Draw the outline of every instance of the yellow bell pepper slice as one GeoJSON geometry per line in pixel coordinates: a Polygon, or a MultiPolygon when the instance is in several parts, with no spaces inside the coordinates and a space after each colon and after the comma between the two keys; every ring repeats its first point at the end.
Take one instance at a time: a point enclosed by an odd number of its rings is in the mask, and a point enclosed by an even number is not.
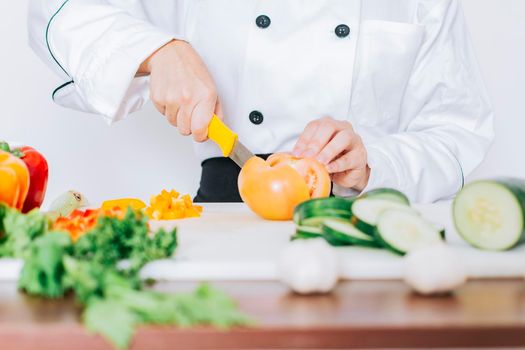
{"type": "Polygon", "coordinates": [[[102,204],[101,208],[104,210],[111,210],[115,208],[123,209],[125,210],[129,207],[130,207],[135,210],[140,210],[145,208],[148,206],[142,200],[133,198],[124,198],[120,199],[117,199],[104,201],[102,204]]]}

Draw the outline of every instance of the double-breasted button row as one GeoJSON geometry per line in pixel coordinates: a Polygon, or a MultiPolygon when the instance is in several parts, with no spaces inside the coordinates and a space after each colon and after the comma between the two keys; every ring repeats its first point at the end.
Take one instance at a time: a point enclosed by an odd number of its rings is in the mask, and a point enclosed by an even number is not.
{"type": "MultiPolygon", "coordinates": [[[[350,33],[350,29],[348,25],[344,24],[340,24],[335,27],[334,32],[337,37],[342,38],[348,37],[350,33]]],[[[271,20],[269,16],[265,15],[260,15],[256,17],[255,23],[259,28],[264,29],[268,28],[271,24],[271,20]]],[[[264,117],[262,113],[256,110],[249,113],[249,119],[252,123],[256,125],[260,125],[263,121],[264,117]]]]}
{"type": "MultiPolygon", "coordinates": [[[[335,35],[341,38],[344,38],[350,35],[350,28],[348,25],[344,24],[339,24],[334,28],[335,35]]],[[[257,15],[255,22],[258,28],[264,29],[268,28],[271,24],[271,20],[269,16],[265,15],[259,15],[258,17],[257,15]]]]}

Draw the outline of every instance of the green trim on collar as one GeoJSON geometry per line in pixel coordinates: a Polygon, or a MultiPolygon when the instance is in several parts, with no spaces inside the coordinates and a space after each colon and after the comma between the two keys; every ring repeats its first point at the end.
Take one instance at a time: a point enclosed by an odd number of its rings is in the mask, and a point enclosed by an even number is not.
{"type": "Polygon", "coordinates": [[[50,54],[53,59],[66,75],[70,76],[70,75],[57,60],[52,51],[49,44],[49,38],[48,38],[50,26],[53,20],[59,13],[69,1],[70,0],[65,0],[64,2],[59,8],[51,17],[48,22],[46,29],[45,37],[46,43],[47,48],[50,54]]]}

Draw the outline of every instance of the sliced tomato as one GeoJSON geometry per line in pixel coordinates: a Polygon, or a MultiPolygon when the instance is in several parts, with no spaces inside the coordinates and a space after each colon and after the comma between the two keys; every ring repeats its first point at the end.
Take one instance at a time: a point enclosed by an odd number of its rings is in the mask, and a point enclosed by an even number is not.
{"type": "Polygon", "coordinates": [[[244,165],[239,176],[238,184],[241,197],[246,204],[258,215],[268,220],[288,220],[292,218],[294,207],[309,199],[329,196],[331,187],[330,177],[323,165],[313,159],[299,159],[287,154],[274,154],[266,161],[257,157],[252,158],[244,165]]]}
{"type": "Polygon", "coordinates": [[[320,198],[329,196],[331,189],[331,182],[330,177],[324,166],[321,163],[314,159],[306,158],[298,158],[286,153],[280,153],[272,155],[268,158],[267,162],[272,166],[279,164],[288,164],[301,174],[309,189],[310,198],[320,198]]]}

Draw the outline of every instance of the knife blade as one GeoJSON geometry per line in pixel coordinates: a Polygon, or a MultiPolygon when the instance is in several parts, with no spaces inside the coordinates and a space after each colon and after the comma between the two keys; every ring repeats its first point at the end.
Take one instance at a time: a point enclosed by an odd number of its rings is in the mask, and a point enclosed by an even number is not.
{"type": "Polygon", "coordinates": [[[255,155],[245,146],[240,142],[237,134],[230,129],[214,114],[208,127],[208,137],[216,143],[220,148],[223,154],[223,156],[231,158],[241,169],[247,161],[255,155]]]}

